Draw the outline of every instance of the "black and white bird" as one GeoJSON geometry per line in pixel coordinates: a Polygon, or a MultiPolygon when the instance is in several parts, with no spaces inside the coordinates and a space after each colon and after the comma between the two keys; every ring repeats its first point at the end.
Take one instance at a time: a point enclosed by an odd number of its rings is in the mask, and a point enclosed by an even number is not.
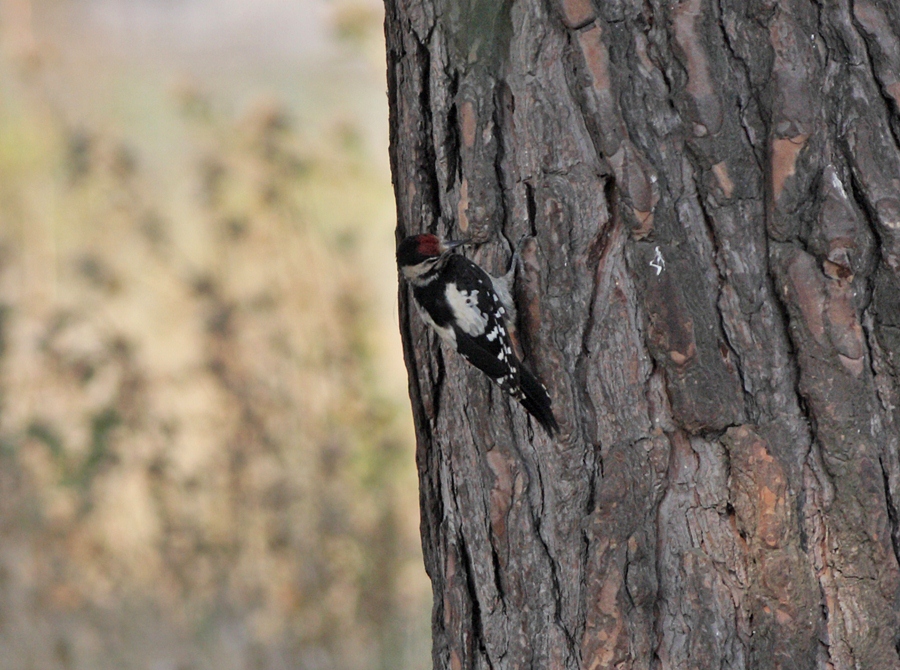
{"type": "MultiPolygon", "coordinates": [[[[411,286],[414,299],[423,320],[438,333],[443,341],[484,373],[525,408],[551,436],[560,428],[551,409],[551,400],[545,388],[515,355],[507,325],[514,323],[515,315],[509,284],[510,277],[494,278],[473,262],[450,251],[467,241],[444,241],[432,234],[421,234],[405,238],[397,248],[397,262],[401,274],[411,286]]],[[[510,276],[515,268],[515,258],[510,276]]]]}

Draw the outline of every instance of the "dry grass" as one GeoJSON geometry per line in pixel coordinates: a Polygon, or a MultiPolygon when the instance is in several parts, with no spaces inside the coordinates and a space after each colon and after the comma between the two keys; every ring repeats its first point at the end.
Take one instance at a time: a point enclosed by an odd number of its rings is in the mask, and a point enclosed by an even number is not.
{"type": "Polygon", "coordinates": [[[311,135],[294,130],[288,113],[275,102],[262,103],[233,122],[215,113],[202,95],[186,86],[176,96],[187,138],[184,182],[193,198],[183,203],[159,190],[134,149],[100,128],[70,128],[14,59],[0,63],[0,649],[0,668],[413,668],[427,665],[428,598],[418,550],[416,485],[405,407],[380,384],[381,327],[365,265],[372,253],[372,213],[388,209],[390,196],[361,149],[350,124],[311,135]]]}

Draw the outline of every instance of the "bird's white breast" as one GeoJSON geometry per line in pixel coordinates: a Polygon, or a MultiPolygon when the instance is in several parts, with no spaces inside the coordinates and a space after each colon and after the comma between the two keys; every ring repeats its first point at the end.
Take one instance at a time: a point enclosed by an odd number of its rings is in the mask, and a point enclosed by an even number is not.
{"type": "Polygon", "coordinates": [[[414,301],[419,314],[423,321],[437,333],[441,338],[445,342],[454,349],[456,349],[456,337],[455,333],[451,327],[444,327],[438,326],[429,313],[419,305],[418,301],[414,301]]]}

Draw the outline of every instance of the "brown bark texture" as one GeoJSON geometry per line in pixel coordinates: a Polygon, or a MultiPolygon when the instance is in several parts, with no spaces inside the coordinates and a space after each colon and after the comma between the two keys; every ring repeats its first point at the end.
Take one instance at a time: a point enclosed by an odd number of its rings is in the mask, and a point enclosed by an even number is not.
{"type": "Polygon", "coordinates": [[[747,668],[900,669],[900,23],[897,0],[608,0],[385,0],[392,160],[400,236],[426,230],[481,243],[466,253],[496,275],[504,269],[513,247],[527,235],[516,287],[518,338],[526,360],[548,387],[563,434],[551,440],[481,374],[439,343],[414,314],[406,287],[400,288],[400,317],[416,427],[424,556],[434,590],[434,668],[747,668]]]}

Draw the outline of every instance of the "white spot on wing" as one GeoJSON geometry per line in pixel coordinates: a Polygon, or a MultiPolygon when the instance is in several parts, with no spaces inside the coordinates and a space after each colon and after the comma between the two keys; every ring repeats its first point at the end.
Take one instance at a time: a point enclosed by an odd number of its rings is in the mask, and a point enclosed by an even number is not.
{"type": "Polygon", "coordinates": [[[458,289],[455,283],[447,283],[445,294],[448,303],[461,330],[471,336],[476,337],[483,334],[487,327],[488,317],[478,307],[478,290],[466,291],[458,289]]]}

